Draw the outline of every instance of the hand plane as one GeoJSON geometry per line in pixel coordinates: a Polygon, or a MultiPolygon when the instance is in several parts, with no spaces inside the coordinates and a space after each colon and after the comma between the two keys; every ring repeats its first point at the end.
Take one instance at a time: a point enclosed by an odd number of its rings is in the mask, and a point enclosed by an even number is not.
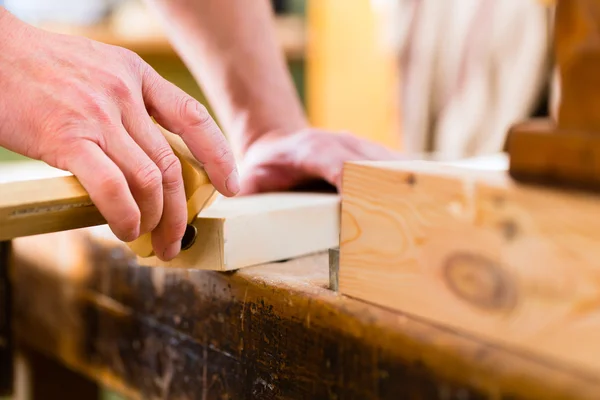
{"type": "MultiPolygon", "coordinates": [[[[106,221],[92,202],[87,192],[74,175],[67,176],[19,181],[0,184],[0,242],[20,237],[82,228],[106,224],[106,221]]],[[[182,243],[182,251],[193,244],[196,232],[192,223],[200,211],[211,204],[216,197],[217,193],[203,167],[194,157],[181,138],[159,126],[181,163],[187,204],[188,224],[182,243]]],[[[151,242],[151,233],[146,233],[127,245],[139,257],[152,257],[154,253],[151,242]]]]}

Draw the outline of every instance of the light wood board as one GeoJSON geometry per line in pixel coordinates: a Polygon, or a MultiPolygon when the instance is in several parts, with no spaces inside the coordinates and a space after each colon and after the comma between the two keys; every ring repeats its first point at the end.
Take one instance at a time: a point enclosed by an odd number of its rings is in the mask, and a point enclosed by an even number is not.
{"type": "Polygon", "coordinates": [[[140,263],[147,266],[160,266],[212,270],[232,270],[258,264],[288,259],[322,251],[339,245],[339,196],[335,194],[311,193],[283,193],[268,193],[230,198],[220,198],[201,212],[193,223],[198,232],[195,242],[190,249],[184,251],[170,262],[164,262],[155,257],[138,259],[140,263]]]}
{"type": "Polygon", "coordinates": [[[461,166],[429,162],[357,162],[347,164],[344,170],[341,222],[339,286],[340,293],[419,316],[462,332],[504,344],[584,370],[600,372],[600,256],[600,197],[595,194],[521,185],[511,180],[506,173],[506,162],[492,163],[480,170],[475,162],[461,166]]]}

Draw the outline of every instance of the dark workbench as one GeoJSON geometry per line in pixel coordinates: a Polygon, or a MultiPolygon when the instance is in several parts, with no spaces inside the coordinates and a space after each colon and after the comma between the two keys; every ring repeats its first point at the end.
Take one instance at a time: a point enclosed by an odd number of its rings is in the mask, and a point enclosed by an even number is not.
{"type": "Polygon", "coordinates": [[[427,322],[338,295],[327,288],[329,280],[327,254],[322,254],[285,262],[249,268],[233,273],[159,269],[138,266],[120,244],[102,229],[89,229],[15,240],[12,274],[14,280],[16,339],[18,346],[36,350],[86,377],[132,398],[212,399],[537,399],[598,398],[600,384],[596,378],[551,362],[495,346],[427,322]]]}

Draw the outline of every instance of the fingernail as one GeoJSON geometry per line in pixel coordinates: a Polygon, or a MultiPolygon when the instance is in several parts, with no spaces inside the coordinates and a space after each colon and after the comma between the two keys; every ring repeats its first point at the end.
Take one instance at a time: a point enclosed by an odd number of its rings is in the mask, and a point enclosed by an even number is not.
{"type": "Polygon", "coordinates": [[[176,257],[179,253],[181,249],[181,241],[177,241],[173,243],[166,247],[165,251],[163,252],[163,256],[166,261],[171,260],[176,257]]]}
{"type": "Polygon", "coordinates": [[[226,186],[229,191],[234,194],[238,193],[240,189],[239,175],[237,171],[238,170],[234,170],[226,180],[226,186]]]}

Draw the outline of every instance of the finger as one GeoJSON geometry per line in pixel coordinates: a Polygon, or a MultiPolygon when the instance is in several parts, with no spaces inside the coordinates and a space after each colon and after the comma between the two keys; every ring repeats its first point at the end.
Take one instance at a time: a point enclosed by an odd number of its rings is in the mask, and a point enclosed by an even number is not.
{"type": "Polygon", "coordinates": [[[233,153],[224,135],[205,107],[193,98],[151,70],[144,75],[143,86],[144,101],[151,115],[163,126],[168,130],[181,136],[193,155],[202,163],[215,188],[224,195],[233,197],[239,190],[239,178],[233,153]]]}
{"type": "Polygon", "coordinates": [[[283,191],[289,189],[292,183],[295,184],[299,183],[303,178],[290,169],[283,168],[276,166],[257,166],[248,169],[248,171],[242,175],[241,185],[241,189],[238,195],[246,195],[265,192],[283,191]]]}
{"type": "Polygon", "coordinates": [[[304,165],[304,170],[309,174],[316,177],[320,177],[341,191],[342,171],[345,162],[357,159],[356,158],[356,153],[350,149],[340,146],[332,146],[330,153],[326,156],[317,154],[313,157],[308,157],[297,162],[304,165]]]}
{"type": "Polygon", "coordinates": [[[67,168],[80,182],[89,195],[92,201],[106,220],[113,233],[122,241],[133,241],[139,236],[140,228],[140,211],[130,190],[124,175],[114,162],[94,143],[82,140],[78,145],[72,147],[68,153],[64,154],[67,160],[65,164],[67,168]]]}
{"type": "Polygon", "coordinates": [[[105,151],[108,156],[121,170],[129,185],[132,194],[137,204],[141,214],[140,235],[152,231],[159,223],[163,210],[163,199],[162,176],[157,166],[132,138],[123,126],[105,136],[106,146],[105,151]]]}
{"type": "Polygon", "coordinates": [[[123,123],[133,139],[152,161],[159,171],[162,200],[162,214],[152,234],[152,243],[156,255],[164,261],[172,260],[181,250],[181,240],[185,232],[187,221],[187,208],[181,164],[168,142],[156,124],[151,120],[141,103],[137,106],[133,106],[131,110],[123,114],[123,123]]]}

